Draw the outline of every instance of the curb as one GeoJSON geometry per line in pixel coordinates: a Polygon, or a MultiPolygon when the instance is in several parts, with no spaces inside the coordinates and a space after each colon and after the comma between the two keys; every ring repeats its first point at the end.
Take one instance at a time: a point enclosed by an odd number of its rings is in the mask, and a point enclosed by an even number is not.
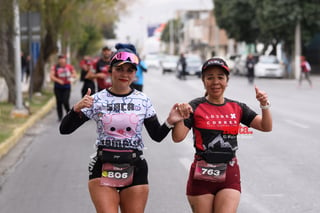
{"type": "Polygon", "coordinates": [[[52,109],[55,104],[55,99],[53,96],[48,102],[47,104],[34,114],[20,127],[14,130],[12,136],[11,136],[3,142],[0,145],[0,159],[6,155],[18,142],[23,136],[25,132],[39,120],[45,116],[52,109]]]}

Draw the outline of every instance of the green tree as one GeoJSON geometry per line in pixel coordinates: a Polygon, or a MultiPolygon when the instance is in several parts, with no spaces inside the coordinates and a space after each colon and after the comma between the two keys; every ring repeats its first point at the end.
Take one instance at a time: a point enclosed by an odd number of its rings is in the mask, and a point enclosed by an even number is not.
{"type": "Polygon", "coordinates": [[[229,37],[233,38],[238,41],[244,41],[248,43],[256,43],[259,33],[260,35],[260,29],[256,17],[255,7],[251,4],[249,0],[228,0],[227,2],[223,0],[213,0],[214,8],[213,12],[216,18],[218,24],[221,28],[225,29],[229,37]]]}
{"type": "Polygon", "coordinates": [[[41,46],[40,55],[33,73],[34,83],[34,92],[41,91],[44,80],[45,65],[53,54],[57,53],[57,39],[61,39],[63,53],[67,45],[72,45],[71,49],[74,51],[74,55],[78,55],[77,52],[79,49],[83,53],[89,51],[93,51],[90,47],[96,47],[98,42],[97,40],[101,40],[103,33],[103,26],[113,23],[116,20],[119,7],[126,3],[124,1],[114,0],[71,0],[67,1],[63,0],[47,0],[43,1],[35,0],[21,0],[24,11],[38,11],[41,15],[41,46]]]}
{"type": "MultiPolygon", "coordinates": [[[[21,8],[25,11],[36,11],[40,13],[41,19],[41,33],[40,50],[40,54],[35,68],[32,73],[33,75],[34,82],[33,88],[35,92],[40,92],[44,81],[45,71],[45,65],[48,61],[51,55],[58,51],[57,46],[57,42],[59,35],[64,38],[66,33],[63,29],[72,23],[78,15],[78,13],[75,8],[78,8],[78,4],[83,1],[70,0],[72,1],[54,0],[39,1],[35,0],[21,0],[21,8]]],[[[72,25],[70,27],[72,30],[72,25]]]]}
{"type": "Polygon", "coordinates": [[[273,45],[273,54],[275,54],[276,46],[279,42],[283,43],[286,54],[291,58],[293,58],[294,42],[294,34],[296,26],[299,22],[301,24],[302,36],[302,47],[306,46],[314,36],[315,34],[319,32],[320,26],[320,8],[319,1],[311,0],[301,1],[303,0],[283,0],[279,1],[265,0],[260,1],[256,0],[251,0],[252,4],[258,3],[256,10],[258,22],[262,33],[259,36],[259,41],[264,43],[266,47],[268,45],[273,45]]]}
{"type": "Polygon", "coordinates": [[[81,11],[79,26],[77,29],[79,33],[73,33],[72,41],[72,45],[73,49],[77,52],[77,57],[80,57],[84,55],[95,53],[101,49],[102,42],[103,38],[111,39],[115,37],[114,31],[115,23],[118,19],[118,12],[120,12],[126,8],[124,1],[106,0],[91,0],[81,6],[81,11]]]}
{"type": "Polygon", "coordinates": [[[14,68],[14,61],[13,63],[14,56],[13,49],[14,51],[13,40],[14,35],[13,20],[14,20],[13,15],[13,0],[0,0],[0,57],[2,64],[0,67],[0,76],[4,78],[9,90],[8,99],[9,102],[14,104],[16,99],[15,78],[15,73],[13,72],[14,68]]]}
{"type": "Polygon", "coordinates": [[[254,41],[264,43],[267,47],[270,43],[274,48],[280,42],[284,42],[287,54],[292,55],[295,28],[298,22],[301,22],[302,34],[302,39],[305,46],[315,34],[319,32],[320,22],[320,11],[319,0],[281,0],[277,1],[271,0],[230,0],[227,5],[223,0],[214,0],[215,5],[214,10],[219,26],[225,29],[230,37],[232,37],[239,41],[244,41],[248,43],[254,41]]]}
{"type": "MultiPolygon", "coordinates": [[[[160,40],[165,43],[168,44],[170,43],[170,24],[174,25],[173,26],[173,41],[175,44],[179,44],[179,39],[183,37],[182,31],[183,25],[179,19],[172,19],[167,22],[165,27],[161,35],[160,40]]],[[[178,50],[178,45],[175,45],[175,51],[174,49],[175,54],[177,54],[179,49],[178,50]]]]}
{"type": "Polygon", "coordinates": [[[80,57],[85,55],[89,55],[95,53],[100,46],[101,48],[101,41],[103,37],[102,35],[96,27],[92,25],[86,25],[82,27],[83,31],[81,34],[81,38],[79,35],[79,39],[74,41],[73,46],[77,46],[78,48],[77,54],[78,56],[76,57],[80,57]]]}
{"type": "MultiPolygon", "coordinates": [[[[117,21],[118,15],[125,10],[128,3],[124,0],[71,0],[67,1],[63,0],[16,0],[19,4],[21,12],[39,12],[41,16],[41,38],[40,42],[41,46],[39,59],[33,72],[34,85],[33,86],[35,92],[41,91],[44,80],[45,70],[45,65],[49,62],[49,58],[57,52],[57,41],[60,36],[63,50],[68,45],[72,45],[73,55],[76,55],[94,52],[96,48],[100,48],[99,45],[104,35],[114,36],[113,30],[115,21],[117,21]]],[[[0,56],[2,63],[0,70],[0,76],[3,76],[9,88],[9,102],[14,103],[16,98],[14,65],[13,44],[14,29],[13,26],[13,0],[0,0],[0,56]]]]}

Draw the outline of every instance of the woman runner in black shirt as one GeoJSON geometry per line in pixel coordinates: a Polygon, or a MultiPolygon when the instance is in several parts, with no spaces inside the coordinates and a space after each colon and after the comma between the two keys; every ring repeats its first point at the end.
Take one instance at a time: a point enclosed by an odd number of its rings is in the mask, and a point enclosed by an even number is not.
{"type": "Polygon", "coordinates": [[[178,106],[180,112],[186,116],[190,114],[189,118],[176,124],[172,132],[172,137],[175,142],[180,142],[184,139],[191,128],[193,129],[195,153],[194,161],[191,166],[187,187],[187,194],[193,213],[235,213],[239,204],[241,188],[240,183],[240,174],[239,167],[235,153],[238,147],[237,142],[237,135],[241,123],[258,130],[267,132],[272,130],[272,120],[270,110],[270,104],[266,93],[255,87],[256,96],[262,111],[261,115],[258,115],[246,105],[240,102],[228,99],[224,97],[224,92],[227,86],[229,77],[229,69],[225,61],[220,58],[211,58],[204,63],[202,67],[202,79],[206,92],[205,96],[193,100],[188,104],[185,103],[178,106]]]}

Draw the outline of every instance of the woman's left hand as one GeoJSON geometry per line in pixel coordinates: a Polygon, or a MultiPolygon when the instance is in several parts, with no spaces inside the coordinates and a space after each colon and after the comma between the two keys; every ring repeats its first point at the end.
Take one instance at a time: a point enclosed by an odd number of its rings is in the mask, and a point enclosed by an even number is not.
{"type": "Polygon", "coordinates": [[[256,86],[255,85],[256,98],[260,103],[260,105],[265,106],[268,104],[268,96],[266,92],[262,91],[256,86]]]}

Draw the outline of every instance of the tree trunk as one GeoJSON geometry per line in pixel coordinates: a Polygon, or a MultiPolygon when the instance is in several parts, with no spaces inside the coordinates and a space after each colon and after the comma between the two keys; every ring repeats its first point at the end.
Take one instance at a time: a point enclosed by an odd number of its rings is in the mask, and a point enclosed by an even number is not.
{"type": "Polygon", "coordinates": [[[44,38],[41,43],[40,51],[40,55],[33,73],[33,77],[34,81],[33,90],[35,92],[41,92],[44,81],[45,73],[45,65],[48,61],[50,56],[54,53],[57,52],[56,39],[52,38],[53,33],[48,32],[44,37],[44,38]]]}
{"type": "Polygon", "coordinates": [[[13,58],[14,60],[13,49],[13,42],[12,44],[13,38],[13,25],[12,21],[13,19],[12,14],[13,10],[12,3],[9,5],[7,1],[2,1],[0,0],[0,4],[3,6],[7,6],[7,8],[12,8],[11,12],[7,11],[3,13],[5,11],[1,10],[0,19],[0,56],[2,63],[0,67],[0,74],[4,79],[8,87],[8,102],[15,104],[16,99],[15,76],[13,58]]]}
{"type": "Polygon", "coordinates": [[[261,54],[265,54],[265,53],[269,46],[269,43],[264,43],[264,44],[263,48],[261,52],[263,53],[261,54]]]}
{"type": "Polygon", "coordinates": [[[286,74],[288,78],[294,78],[293,70],[294,64],[294,52],[291,50],[293,50],[292,46],[287,44],[288,43],[283,43],[283,49],[286,59],[285,63],[286,69],[286,74]]]}
{"type": "Polygon", "coordinates": [[[271,50],[270,55],[276,55],[277,53],[277,44],[273,43],[271,44],[272,46],[272,52],[271,50]]]}

